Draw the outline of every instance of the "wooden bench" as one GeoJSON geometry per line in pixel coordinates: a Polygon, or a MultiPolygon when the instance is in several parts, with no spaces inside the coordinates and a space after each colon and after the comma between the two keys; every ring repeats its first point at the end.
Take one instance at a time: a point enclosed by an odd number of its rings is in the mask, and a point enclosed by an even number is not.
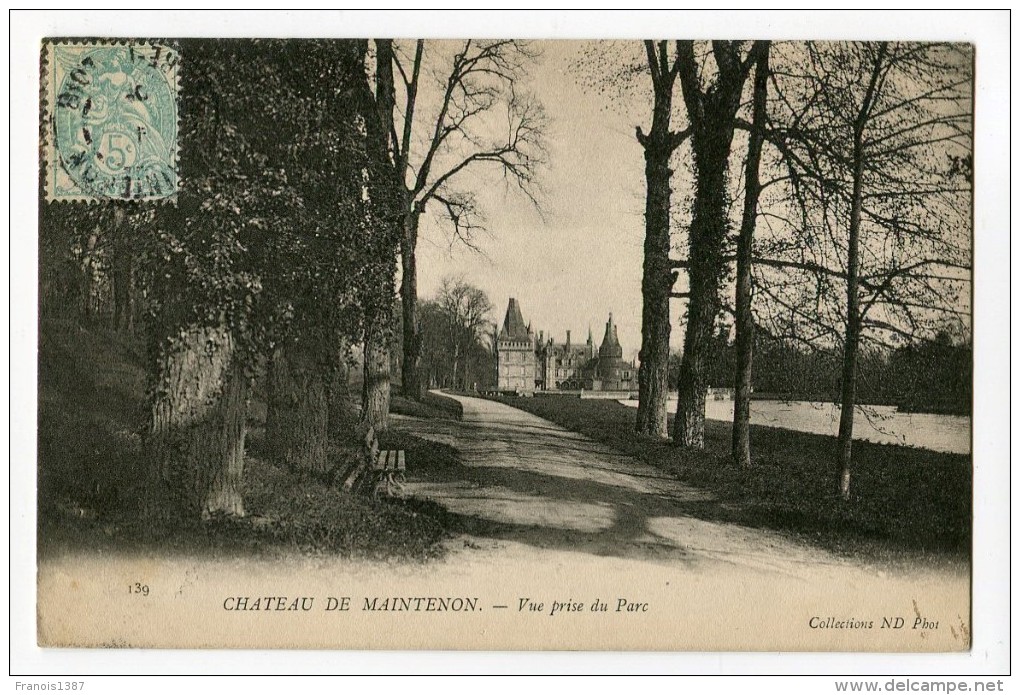
{"type": "Polygon", "coordinates": [[[406,471],[405,454],[404,450],[379,450],[372,470],[376,478],[373,493],[376,498],[381,492],[385,492],[388,496],[392,496],[396,492],[402,493],[404,488],[403,483],[406,471]]]}

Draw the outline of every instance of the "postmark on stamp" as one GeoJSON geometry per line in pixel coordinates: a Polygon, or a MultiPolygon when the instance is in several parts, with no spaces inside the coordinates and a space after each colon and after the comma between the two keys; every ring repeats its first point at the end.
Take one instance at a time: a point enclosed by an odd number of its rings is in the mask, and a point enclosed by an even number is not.
{"type": "Polygon", "coordinates": [[[46,196],[49,201],[148,200],[172,199],[178,191],[178,106],[180,55],[176,49],[154,43],[119,43],[98,41],[44,43],[45,58],[43,113],[45,133],[46,196]]]}

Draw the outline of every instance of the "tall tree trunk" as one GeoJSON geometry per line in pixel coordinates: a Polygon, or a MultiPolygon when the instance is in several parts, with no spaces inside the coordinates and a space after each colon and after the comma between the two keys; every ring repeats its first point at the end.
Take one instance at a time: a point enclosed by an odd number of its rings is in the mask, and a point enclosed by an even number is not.
{"type": "Polygon", "coordinates": [[[424,394],[421,372],[421,340],[417,301],[417,258],[416,254],[419,221],[422,210],[414,201],[414,193],[408,190],[405,178],[408,165],[408,155],[423,48],[423,41],[417,42],[411,82],[404,81],[408,96],[404,112],[403,141],[397,143],[393,114],[395,106],[395,96],[393,70],[393,49],[391,40],[377,39],[376,97],[379,128],[373,140],[378,144],[377,157],[381,163],[385,162],[388,175],[384,185],[393,211],[399,210],[399,250],[401,262],[401,281],[400,285],[402,352],[400,364],[402,395],[420,401],[424,394]]]}
{"type": "Polygon", "coordinates": [[[840,495],[845,501],[849,500],[850,494],[854,413],[856,405],[856,390],[857,364],[862,318],[859,293],[859,244],[865,161],[865,130],[880,87],[880,79],[889,44],[882,42],[874,60],[867,89],[854,123],[852,159],[852,185],[847,257],[847,309],[841,384],[841,408],[838,441],[838,462],[841,468],[840,483],[840,495]]]}
{"type": "Polygon", "coordinates": [[[750,405],[754,336],[754,324],[752,312],[752,249],[760,190],[759,168],[765,128],[768,72],[768,49],[766,48],[757,60],[753,97],[753,126],[749,139],[745,176],[745,195],[741,227],[737,245],[735,302],[736,326],[736,357],[733,428],[732,433],[732,456],[737,465],[746,468],[751,467],[750,434],[750,405]]]}
{"type": "Polygon", "coordinates": [[[250,392],[249,380],[239,360],[234,358],[223,391],[221,409],[223,422],[222,437],[223,465],[214,469],[202,509],[203,519],[218,512],[241,517],[245,514],[241,487],[243,479],[247,414],[250,392]]]}
{"type": "Polygon", "coordinates": [[[289,341],[276,349],[270,359],[268,373],[266,435],[269,450],[274,460],[294,470],[308,471],[320,475],[327,473],[330,467],[327,455],[330,423],[329,384],[332,375],[328,364],[319,358],[323,347],[315,344],[315,339],[307,340],[289,341]]]}
{"type": "Polygon", "coordinates": [[[716,123],[708,129],[707,134],[694,143],[697,178],[693,218],[689,234],[689,260],[690,296],[683,352],[679,371],[677,415],[674,422],[673,441],[677,445],[704,449],[705,401],[708,387],[705,376],[715,319],[719,311],[719,283],[724,267],[722,252],[728,224],[727,216],[726,171],[733,131],[732,118],[729,125],[716,123]]]}
{"type": "Polygon", "coordinates": [[[364,379],[362,397],[362,422],[374,428],[377,433],[388,428],[388,419],[390,396],[390,361],[388,327],[378,314],[370,320],[365,333],[364,356],[364,379]]]}
{"type": "Polygon", "coordinates": [[[453,388],[458,388],[458,383],[457,378],[459,362],[459,345],[455,345],[453,350],[452,373],[452,380],[453,388]]]}
{"type": "Polygon", "coordinates": [[[227,328],[193,327],[185,330],[175,344],[156,353],[150,427],[146,439],[147,458],[151,466],[147,513],[200,514],[204,518],[217,513],[244,516],[241,488],[244,462],[247,405],[249,396],[248,381],[227,328]]]}
{"type": "Polygon", "coordinates": [[[847,319],[842,368],[840,425],[838,439],[838,459],[841,470],[840,483],[840,494],[845,501],[849,499],[850,491],[854,412],[856,404],[856,374],[861,322],[859,288],[859,237],[861,213],[863,167],[862,134],[859,129],[855,136],[853,159],[853,180],[848,243],[847,268],[847,319]]]}
{"type": "MultiPolygon", "coordinates": [[[[708,89],[702,89],[698,64],[691,41],[680,41],[678,45],[679,77],[689,117],[696,182],[692,221],[688,236],[689,301],[683,353],[679,372],[677,414],[674,422],[673,441],[675,445],[704,448],[705,401],[707,388],[705,373],[715,320],[719,310],[719,284],[725,268],[723,253],[728,227],[727,168],[740,98],[747,75],[747,63],[741,60],[735,42],[712,41],[712,51],[718,70],[714,83],[708,89]]],[[[761,50],[761,44],[757,41],[751,51],[761,50]]]]}
{"type": "Polygon", "coordinates": [[[369,186],[376,220],[387,233],[381,249],[389,278],[367,303],[365,311],[364,354],[364,381],[362,397],[362,420],[378,432],[387,428],[390,396],[390,349],[392,334],[393,287],[392,280],[395,275],[395,262],[398,249],[403,263],[401,284],[403,348],[406,357],[409,353],[415,358],[402,364],[402,383],[417,392],[420,388],[418,371],[417,306],[416,250],[418,217],[411,214],[407,202],[405,184],[393,158],[395,152],[393,111],[395,107],[392,39],[376,39],[375,43],[377,51],[375,118],[369,118],[369,151],[375,165],[369,186]],[[407,332],[409,326],[412,334],[410,341],[407,332]]]}
{"type": "Polygon", "coordinates": [[[646,188],[645,231],[642,283],[642,343],[639,354],[638,385],[638,406],[636,418],[636,431],[662,439],[668,436],[667,404],[668,388],[669,344],[671,331],[670,312],[670,293],[675,278],[670,271],[670,239],[671,171],[669,161],[681,138],[670,131],[670,124],[676,69],[668,64],[665,42],[659,42],[658,53],[653,42],[645,42],[654,93],[653,114],[650,132],[646,137],[638,130],[637,136],[644,149],[646,188]]]}
{"type": "Polygon", "coordinates": [[[400,288],[402,315],[403,357],[401,365],[402,393],[407,397],[417,400],[422,399],[425,389],[420,375],[422,345],[417,307],[417,280],[416,249],[420,214],[416,211],[408,210],[403,216],[403,233],[400,246],[402,271],[400,288]]]}
{"type": "Polygon", "coordinates": [[[669,250],[670,246],[669,217],[671,196],[669,159],[672,149],[651,143],[645,150],[646,200],[646,224],[642,286],[642,344],[639,356],[639,398],[636,428],[638,432],[661,438],[668,437],[667,412],[669,347],[671,329],[669,300],[673,281],[669,265],[669,250]]]}
{"type": "Polygon", "coordinates": [[[125,228],[126,213],[121,206],[116,206],[114,212],[114,222],[112,252],[112,278],[114,301],[113,326],[115,330],[131,330],[133,322],[133,313],[131,297],[133,278],[133,261],[131,245],[129,238],[130,230],[125,228]]]}

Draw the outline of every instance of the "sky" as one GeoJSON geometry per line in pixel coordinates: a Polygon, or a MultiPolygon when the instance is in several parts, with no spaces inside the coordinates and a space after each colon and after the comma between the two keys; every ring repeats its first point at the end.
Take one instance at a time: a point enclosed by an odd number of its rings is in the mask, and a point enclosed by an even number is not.
{"type": "MultiPolygon", "coordinates": [[[[607,99],[580,85],[569,69],[580,57],[582,42],[545,42],[541,61],[533,70],[527,87],[542,102],[551,121],[548,133],[550,152],[548,166],[542,173],[541,215],[522,194],[508,189],[488,172],[464,181],[482,190],[478,196],[487,220],[487,233],[477,236],[477,252],[458,243],[451,246],[448,229],[428,214],[423,218],[419,246],[419,297],[434,297],[444,277],[460,275],[486,292],[494,306],[493,319],[501,323],[510,297],[518,298],[525,320],[530,321],[536,334],[541,330],[561,343],[570,329],[573,341],[584,341],[590,326],[597,344],[601,342],[608,314],[612,312],[626,359],[635,358],[640,347],[642,246],[644,230],[644,154],[635,137],[635,127],[650,119],[650,83],[647,108],[637,102],[627,113],[609,107],[607,99]]],[[[674,331],[674,346],[679,346],[679,331],[674,331]]]]}
{"type": "MultiPolygon", "coordinates": [[[[590,77],[611,72],[628,63],[643,64],[643,49],[640,42],[601,42],[594,54],[598,64],[583,60],[592,41],[539,42],[543,55],[522,85],[542,103],[551,121],[546,133],[550,151],[547,166],[539,175],[541,213],[527,198],[502,181],[497,165],[488,164],[464,171],[457,185],[476,191],[488,231],[474,238],[475,249],[451,241],[450,224],[432,213],[423,217],[418,250],[419,297],[433,298],[445,277],[458,276],[485,291],[494,307],[492,319],[501,323],[509,298],[515,297],[532,329],[563,343],[569,329],[575,342],[585,340],[589,329],[600,343],[608,315],[612,312],[626,359],[635,359],[640,348],[642,299],[640,290],[643,255],[645,181],[643,151],[635,136],[635,126],[649,127],[652,101],[650,78],[640,72],[628,80],[617,79],[603,92],[590,82],[604,87],[607,80],[590,77]]],[[[682,216],[694,184],[684,165],[677,161],[672,182],[674,214],[682,216]]],[[[417,114],[422,124],[430,123],[425,114],[436,107],[441,91],[427,79],[419,98],[424,108],[417,114]]],[[[671,302],[671,347],[678,350],[682,341],[681,301],[671,302]]],[[[426,45],[427,66],[449,70],[449,63],[435,58],[444,50],[461,46],[456,43],[442,46],[426,45]]],[[[734,140],[734,153],[745,151],[739,135],[734,140]]],[[[682,108],[677,108],[675,120],[683,119],[682,108]]],[[[966,311],[967,297],[961,296],[960,304],[966,311]]],[[[682,242],[674,229],[674,246],[682,242]]],[[[675,249],[674,258],[686,255],[675,249]]],[[[677,289],[686,289],[682,279],[677,289]]]]}

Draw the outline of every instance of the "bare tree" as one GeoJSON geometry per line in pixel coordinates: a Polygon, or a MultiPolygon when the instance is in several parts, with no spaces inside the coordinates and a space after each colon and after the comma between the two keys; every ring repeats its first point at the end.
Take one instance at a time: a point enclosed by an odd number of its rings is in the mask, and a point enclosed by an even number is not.
{"type": "Polygon", "coordinates": [[[447,346],[451,363],[451,373],[454,386],[458,385],[458,378],[460,362],[472,347],[481,343],[485,331],[491,323],[490,316],[493,306],[484,291],[467,283],[461,278],[444,278],[439,293],[437,301],[444,315],[447,334],[447,346]]]}
{"type": "Polygon", "coordinates": [[[969,238],[970,188],[958,182],[958,162],[969,156],[971,137],[971,69],[969,49],[953,44],[872,43],[810,44],[781,71],[775,87],[785,110],[769,131],[768,139],[779,148],[789,172],[800,219],[790,221],[794,239],[773,238],[768,257],[755,257],[755,266],[769,270],[770,278],[761,284],[762,298],[782,330],[808,344],[828,343],[842,345],[841,413],[837,462],[840,470],[840,495],[849,498],[858,354],[863,336],[888,345],[932,333],[948,314],[959,316],[968,312],[960,303],[969,280],[969,238]]]}
{"type": "Polygon", "coordinates": [[[754,320],[752,310],[752,254],[753,240],[758,214],[758,206],[761,190],[759,171],[767,115],[766,110],[767,88],[769,76],[769,49],[767,41],[758,53],[754,79],[752,128],[749,138],[745,170],[743,213],[736,251],[735,316],[737,358],[734,379],[734,409],[732,439],[732,455],[736,465],[747,468],[751,466],[750,433],[750,404],[754,335],[754,320]]]}
{"type": "MultiPolygon", "coordinates": [[[[483,220],[474,194],[464,181],[465,173],[487,164],[496,168],[509,183],[536,203],[536,175],[546,156],[543,134],[547,118],[541,105],[520,88],[528,68],[538,56],[529,43],[515,40],[463,41],[451,57],[444,56],[445,43],[429,43],[418,39],[410,56],[393,50],[391,59],[400,77],[399,115],[391,119],[391,149],[397,177],[402,183],[401,293],[403,346],[402,387],[405,396],[421,398],[424,388],[419,370],[421,355],[421,339],[417,316],[417,247],[420,218],[431,203],[452,227],[454,237],[469,244],[483,220]],[[435,75],[437,90],[426,94],[422,81],[427,72],[435,75]],[[436,53],[430,61],[425,53],[436,53]]],[[[386,57],[380,54],[378,60],[386,63],[386,57]]]]}

